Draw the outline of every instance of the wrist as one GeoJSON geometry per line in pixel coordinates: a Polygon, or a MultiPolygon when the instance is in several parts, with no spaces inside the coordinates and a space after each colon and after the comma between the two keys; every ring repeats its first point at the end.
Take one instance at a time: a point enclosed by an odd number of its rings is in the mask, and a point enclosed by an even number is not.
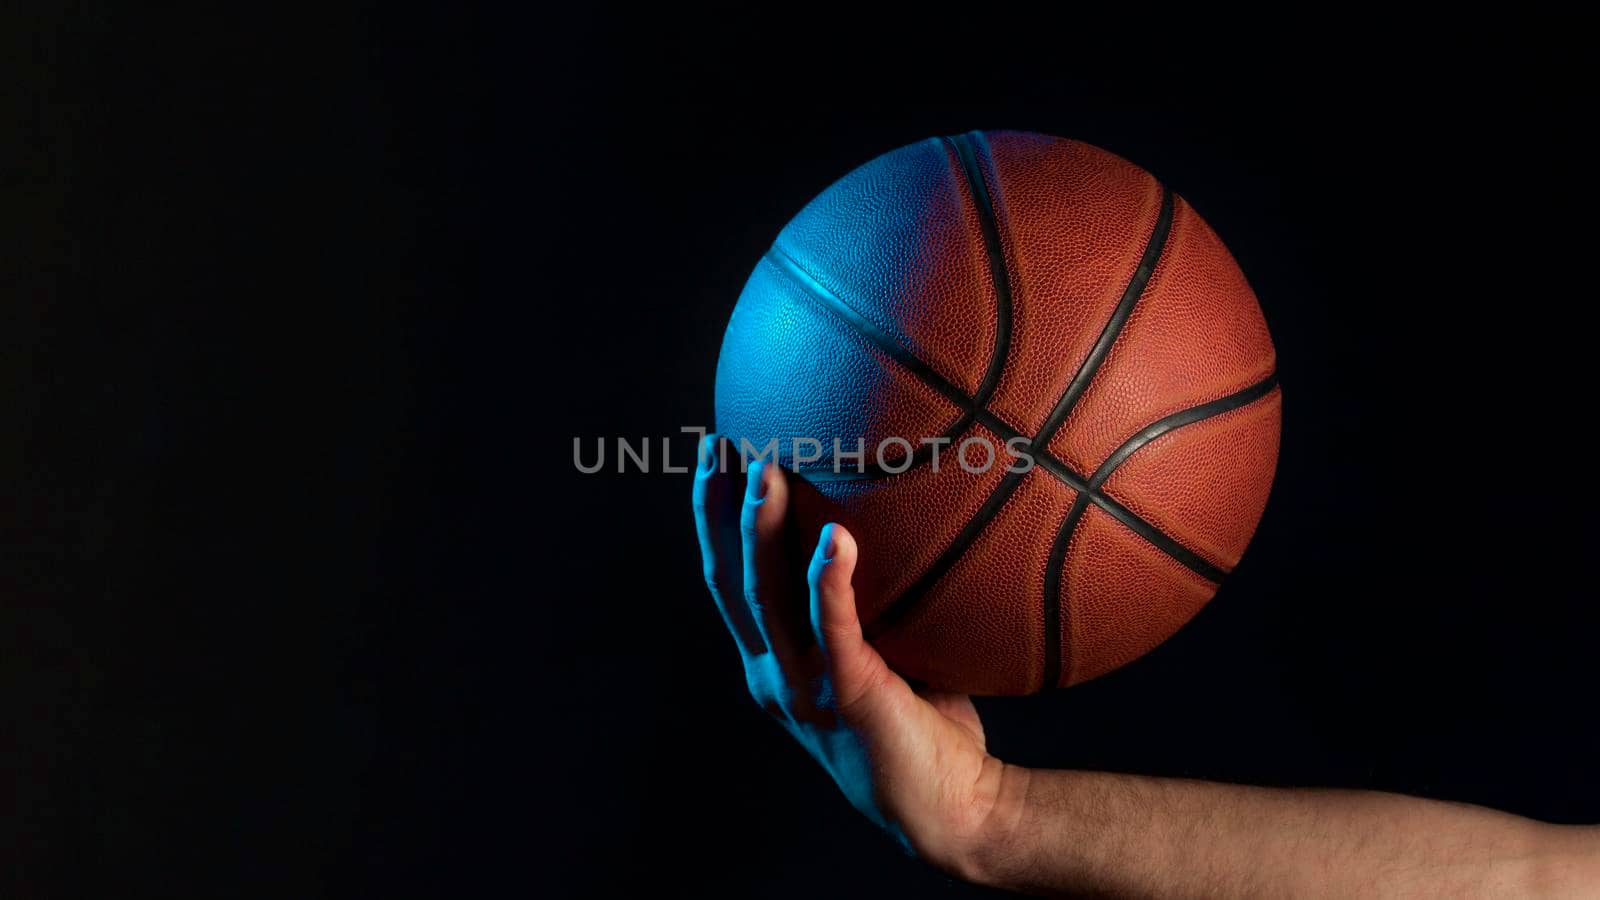
{"type": "Polygon", "coordinates": [[[947,867],[957,876],[969,882],[1001,888],[1011,880],[1011,875],[1021,864],[1026,851],[1024,823],[1026,819],[1028,790],[1033,771],[1025,767],[1005,763],[990,758],[994,766],[992,803],[973,833],[947,867]]]}

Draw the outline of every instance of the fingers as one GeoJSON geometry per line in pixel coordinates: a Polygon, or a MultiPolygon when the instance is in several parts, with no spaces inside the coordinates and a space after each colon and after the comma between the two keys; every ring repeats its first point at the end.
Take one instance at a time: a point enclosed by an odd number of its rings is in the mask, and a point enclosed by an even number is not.
{"type": "Polygon", "coordinates": [[[791,577],[783,539],[789,487],[780,466],[758,459],[750,467],[746,475],[747,488],[741,518],[744,566],[743,585],[746,604],[765,644],[783,663],[791,659],[796,645],[795,634],[797,626],[804,633],[804,616],[792,601],[791,577]]]}
{"type": "Polygon", "coordinates": [[[841,712],[854,707],[869,706],[882,697],[885,688],[896,679],[880,656],[864,639],[851,579],[858,559],[858,547],[849,532],[838,524],[829,524],[822,529],[808,575],[811,594],[811,615],[814,634],[825,659],[841,712]]]}
{"type": "Polygon", "coordinates": [[[700,462],[694,482],[693,503],[702,556],[705,580],[729,630],[733,635],[742,655],[748,658],[765,651],[766,645],[747,605],[743,601],[743,569],[738,504],[742,493],[734,476],[722,466],[721,441],[718,435],[708,434],[702,444],[700,462]]]}

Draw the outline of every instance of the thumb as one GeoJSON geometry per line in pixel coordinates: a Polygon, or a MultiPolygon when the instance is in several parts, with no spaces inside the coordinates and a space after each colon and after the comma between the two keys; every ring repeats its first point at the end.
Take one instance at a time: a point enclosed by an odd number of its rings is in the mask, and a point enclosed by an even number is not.
{"type": "Polygon", "coordinates": [[[864,638],[851,581],[858,557],[858,547],[850,533],[841,525],[830,523],[823,528],[808,573],[811,619],[818,645],[822,650],[840,709],[870,705],[884,698],[898,679],[877,652],[864,638]]]}

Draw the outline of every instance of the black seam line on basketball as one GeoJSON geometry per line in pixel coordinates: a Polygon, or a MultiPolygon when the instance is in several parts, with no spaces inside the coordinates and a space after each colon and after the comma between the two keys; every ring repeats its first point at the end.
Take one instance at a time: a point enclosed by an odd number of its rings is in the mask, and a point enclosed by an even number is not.
{"type": "MultiPolygon", "coordinates": [[[[1084,392],[1103,362],[1140,296],[1143,292],[1164,249],[1172,220],[1174,202],[1172,192],[1163,185],[1160,209],[1139,261],[1114,309],[1093,346],[1036,435],[1029,440],[1029,448],[1043,450],[1084,392]]],[[[1021,474],[1008,473],[980,509],[921,577],[890,603],[871,627],[878,634],[903,617],[920,602],[922,596],[966,551],[1020,480],[1021,474]]]]}
{"type": "MultiPolygon", "coordinates": [[[[1091,492],[1088,487],[1088,477],[1082,475],[1048,452],[1032,448],[1030,455],[1036,465],[1079,494],[1091,494],[1089,498],[1155,547],[1207,580],[1220,583],[1227,574],[1175,541],[1128,509],[1096,492],[1091,492]]],[[[977,420],[1007,439],[1023,435],[985,411],[979,413],[977,420]]],[[[832,471],[809,472],[801,470],[800,475],[810,480],[836,480],[832,471]]],[[[868,628],[875,633],[880,629],[868,628]]]]}
{"type": "Polygon", "coordinates": [[[915,582],[890,603],[864,630],[869,639],[876,638],[903,619],[917,604],[920,599],[956,562],[1011,496],[1027,472],[1009,471],[980,508],[968,521],[955,538],[915,582]]]}
{"type": "Polygon", "coordinates": [[[1225,579],[1227,572],[1214,565],[1178,542],[1116,501],[1101,493],[1095,492],[1088,495],[1091,501],[1123,524],[1170,557],[1206,580],[1219,584],[1225,579]]]}
{"type": "MultiPolygon", "coordinates": [[[[1173,192],[1163,184],[1158,214],[1138,263],[1112,313],[1078,371],[1047,418],[1034,442],[1041,447],[1046,446],[1093,380],[1146,287],[1164,251],[1170,230],[1175,204],[1173,192]]],[[[1041,691],[1059,683],[1061,668],[1060,602],[1059,589],[1062,563],[1068,541],[1097,482],[1090,480],[1088,492],[1079,492],[1050,552],[1047,562],[1042,600],[1043,622],[1044,662],[1041,691]]]]}
{"type": "MultiPolygon", "coordinates": [[[[765,258],[798,286],[804,294],[903,367],[914,377],[957,406],[961,413],[940,436],[951,441],[964,432],[977,413],[976,400],[945,379],[923,360],[858,312],[819,281],[778,245],[774,243],[765,258]]],[[[844,481],[877,479],[901,474],[928,461],[936,451],[936,446],[926,444],[913,450],[900,467],[890,469],[874,463],[862,465],[858,470],[826,468],[800,469],[796,473],[812,481],[844,481]]]]}
{"type": "MultiPolygon", "coordinates": [[[[1059,481],[1076,492],[1087,491],[1088,477],[1077,472],[1049,453],[1029,445],[1024,434],[985,408],[975,413],[975,422],[993,431],[1001,440],[1002,444],[1009,446],[1013,441],[1023,441],[1023,450],[1033,465],[1025,465],[1022,472],[1034,466],[1042,468],[1059,481]]],[[[796,474],[812,481],[829,481],[854,480],[875,477],[870,474],[860,475],[853,470],[837,473],[829,469],[809,469],[801,467],[796,474]]],[[[1008,470],[1024,461],[1020,459],[1006,464],[1008,470]]],[[[889,475],[900,474],[901,469],[884,473],[889,475]]]]}
{"type": "Polygon", "coordinates": [[[1088,495],[1094,503],[1183,565],[1210,581],[1219,583],[1225,578],[1227,571],[1211,563],[1124,506],[1099,489],[1112,472],[1141,447],[1165,433],[1249,404],[1266,396],[1278,386],[1278,378],[1275,372],[1260,382],[1232,395],[1168,416],[1140,432],[1119,448],[1097,470],[1090,480],[1092,488],[1088,495]]]}
{"type": "Polygon", "coordinates": [[[1163,186],[1159,213],[1140,259],[1117,304],[1087,356],[1034,439],[1036,445],[1043,446],[1049,442],[1093,380],[1143,292],[1165,248],[1174,212],[1174,197],[1170,189],[1163,186]]]}
{"type": "Polygon", "coordinates": [[[1273,372],[1261,381],[1231,395],[1166,416],[1139,432],[1116,449],[1088,480],[1089,491],[1078,494],[1053,543],[1047,562],[1044,582],[1045,666],[1040,691],[1059,686],[1064,662],[1060,635],[1063,610],[1060,594],[1061,575],[1067,549],[1088,504],[1114,470],[1140,449],[1159,437],[1178,428],[1245,406],[1268,395],[1278,384],[1277,372],[1273,372]]]}
{"type": "Polygon", "coordinates": [[[1261,381],[1233,394],[1164,417],[1139,432],[1119,446],[1101,465],[1089,479],[1090,490],[1098,490],[1117,467],[1146,445],[1169,432],[1185,426],[1244,406],[1267,395],[1278,385],[1278,377],[1275,371],[1261,381]]]}
{"type": "Polygon", "coordinates": [[[970,410],[976,401],[945,379],[930,366],[835,294],[808,272],[782,248],[774,244],[766,254],[767,258],[792,279],[810,297],[854,329],[878,348],[903,366],[924,383],[966,411],[970,410]]]}
{"type": "Polygon", "coordinates": [[[1044,691],[1059,685],[1062,673],[1064,649],[1061,634],[1063,609],[1060,600],[1060,589],[1063,564],[1070,540],[1089,502],[1089,493],[1081,492],[1076,495],[1052,545],[1047,561],[1044,582],[1044,626],[1045,658],[1040,690],[1044,691]]]}
{"type": "Polygon", "coordinates": [[[1012,327],[1012,299],[1010,278],[996,216],[994,202],[973,147],[975,143],[981,144],[986,158],[992,159],[982,132],[973,132],[969,135],[950,137],[945,140],[955,151],[967,183],[983,241],[996,300],[996,328],[994,350],[984,376],[974,396],[974,410],[984,408],[998,385],[1008,356],[1012,327]]]}
{"type": "Polygon", "coordinates": [[[1082,491],[1087,490],[1087,476],[1082,475],[1069,467],[1062,461],[1045,451],[1035,449],[1030,451],[1035,464],[1075,491],[1082,491]]]}
{"type": "MultiPolygon", "coordinates": [[[[778,261],[808,292],[924,382],[957,404],[961,411],[956,419],[940,436],[951,441],[964,432],[974,419],[987,412],[986,405],[998,385],[1009,351],[1012,327],[1010,279],[994,211],[993,201],[971,145],[976,140],[988,151],[981,132],[973,132],[972,137],[960,136],[942,139],[955,155],[967,185],[981,233],[996,298],[996,327],[994,351],[975,395],[969,397],[901,343],[877,327],[822,284],[776,243],[770,252],[781,255],[778,261]]],[[[926,444],[912,451],[900,466],[892,469],[878,464],[864,464],[854,470],[817,469],[805,474],[813,480],[869,480],[897,475],[928,462],[937,453],[937,447],[926,444]]]]}
{"type": "MultiPolygon", "coordinates": [[[[976,420],[1008,440],[1022,435],[944,379],[917,357],[846,304],[803,269],[775,244],[767,256],[780,270],[790,274],[809,296],[851,326],[927,384],[966,411],[976,420]]],[[[1225,574],[1119,504],[1096,493],[1090,498],[1098,505],[1161,550],[1198,574],[1213,581],[1220,581],[1225,574]]],[[[1039,446],[1043,441],[1036,437],[1030,444],[1030,452],[1036,464],[1077,492],[1084,494],[1088,480],[1039,446]]],[[[1132,303],[1123,311],[1123,304],[1137,281],[1140,294],[1151,273],[1161,250],[1148,245],[1113,318],[1115,321],[1117,312],[1131,312],[1132,303]]],[[[1172,199],[1170,191],[1163,187],[1163,205],[1151,238],[1152,245],[1159,230],[1163,246],[1170,226],[1172,199]]],[[[811,478],[838,477],[877,477],[875,473],[834,473],[830,472],[805,473],[811,478]]],[[[1089,357],[1103,346],[1108,353],[1110,342],[1105,329],[1089,357]]],[[[1082,367],[1068,390],[1079,381],[1084,372],[1082,367]]],[[[1084,378],[1079,394],[1087,387],[1088,380],[1084,378]]],[[[965,415],[957,423],[964,425],[969,417],[965,415]]],[[[1063,422],[1070,406],[1061,413],[1063,422]]]]}

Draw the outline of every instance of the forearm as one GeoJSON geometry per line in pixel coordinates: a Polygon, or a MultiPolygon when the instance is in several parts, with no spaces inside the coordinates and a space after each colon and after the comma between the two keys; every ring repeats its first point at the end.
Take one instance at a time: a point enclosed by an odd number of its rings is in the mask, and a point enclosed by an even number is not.
{"type": "Polygon", "coordinates": [[[1377,792],[1275,789],[1103,773],[1017,769],[1009,771],[994,813],[994,839],[962,867],[974,878],[1012,889],[1036,893],[1174,897],[1331,896],[1582,896],[1600,889],[1600,829],[1555,827],[1486,809],[1377,792]]]}

